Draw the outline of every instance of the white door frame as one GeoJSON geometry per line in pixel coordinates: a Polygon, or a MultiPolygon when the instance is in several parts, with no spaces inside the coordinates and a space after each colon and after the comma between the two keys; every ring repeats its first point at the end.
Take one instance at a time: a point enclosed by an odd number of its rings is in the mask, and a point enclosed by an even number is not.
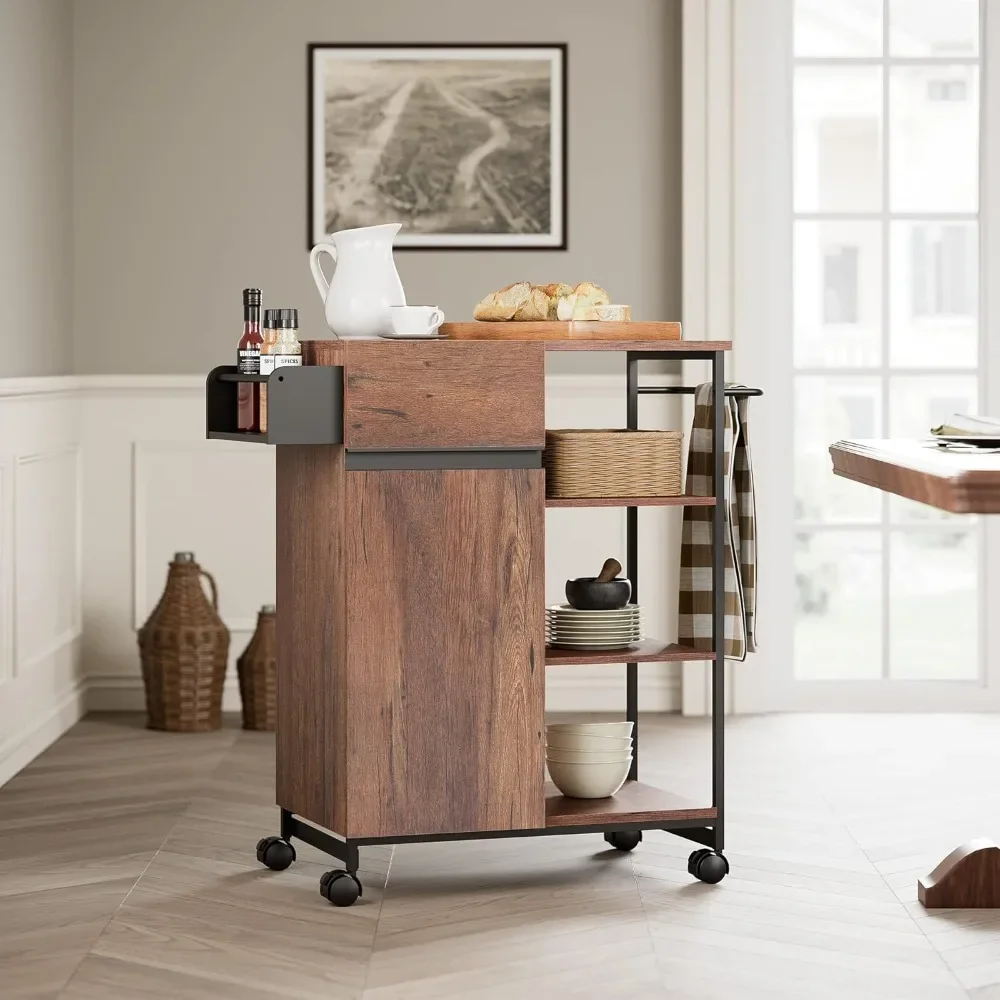
{"type": "MultiPolygon", "coordinates": [[[[976,682],[868,681],[794,681],[793,671],[794,575],[793,489],[791,128],[793,0],[683,0],[683,319],[686,337],[734,340],[726,377],[763,388],[764,399],[751,401],[749,420],[757,499],[758,529],[758,653],[728,667],[730,708],[738,713],[783,710],[860,711],[1000,711],[1000,517],[987,526],[981,581],[985,602],[980,625],[985,677],[976,682]]],[[[992,186],[982,185],[981,214],[982,362],[984,412],[1000,413],[1000,307],[990,311],[987,292],[1000,286],[1000,72],[989,73],[984,59],[981,93],[983,116],[981,177],[997,176],[992,186]]],[[[681,706],[686,714],[704,714],[708,708],[709,676],[702,663],[684,664],[681,706]]],[[[1000,17],[987,18],[981,41],[984,53],[1000,53],[1000,17]]],[[[697,366],[685,367],[685,383],[704,380],[697,366]]]]}

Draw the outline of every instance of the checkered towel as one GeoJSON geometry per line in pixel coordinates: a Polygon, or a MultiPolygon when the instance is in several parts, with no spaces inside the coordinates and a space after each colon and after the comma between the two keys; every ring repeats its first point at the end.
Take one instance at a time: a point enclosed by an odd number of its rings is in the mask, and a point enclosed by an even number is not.
{"type": "MultiPolygon", "coordinates": [[[[753,478],[747,424],[747,398],[727,396],[724,402],[725,436],[724,478],[727,503],[725,507],[725,657],[744,661],[747,652],[755,652],[756,515],[753,478]]],[[[680,567],[679,624],[679,643],[700,650],[712,650],[712,506],[689,506],[684,508],[680,567]]],[[[696,388],[694,415],[689,445],[686,492],[695,496],[713,496],[712,383],[705,383],[696,388]]]]}

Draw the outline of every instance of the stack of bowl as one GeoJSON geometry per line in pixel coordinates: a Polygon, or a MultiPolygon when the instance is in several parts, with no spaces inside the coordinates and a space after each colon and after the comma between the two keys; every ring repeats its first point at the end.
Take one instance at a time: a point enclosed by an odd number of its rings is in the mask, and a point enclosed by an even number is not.
{"type": "Polygon", "coordinates": [[[632,761],[632,722],[606,722],[602,723],[554,723],[546,726],[546,762],[551,780],[564,796],[572,798],[604,798],[614,795],[626,780],[632,761]]]}

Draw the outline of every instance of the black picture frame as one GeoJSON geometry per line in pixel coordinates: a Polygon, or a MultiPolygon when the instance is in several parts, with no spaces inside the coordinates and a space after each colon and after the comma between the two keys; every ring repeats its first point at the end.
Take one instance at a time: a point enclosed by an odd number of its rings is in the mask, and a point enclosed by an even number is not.
{"type": "MultiPolygon", "coordinates": [[[[568,246],[568,47],[565,42],[445,43],[340,43],[316,42],[307,44],[307,249],[324,239],[327,232],[325,226],[318,226],[317,208],[325,214],[325,194],[320,194],[323,203],[318,204],[317,192],[325,189],[325,154],[321,176],[317,176],[317,70],[317,55],[328,52],[347,51],[373,56],[378,51],[397,53],[414,53],[414,58],[429,58],[433,49],[459,57],[461,52],[470,54],[490,51],[525,54],[517,57],[529,59],[529,53],[548,53],[551,67],[549,187],[549,231],[545,233],[406,233],[406,225],[394,242],[394,250],[432,250],[437,252],[454,250],[503,251],[565,251],[568,246]]],[[[382,222],[399,221],[388,212],[382,222]]],[[[325,139],[325,123],[320,138],[325,139]]]]}

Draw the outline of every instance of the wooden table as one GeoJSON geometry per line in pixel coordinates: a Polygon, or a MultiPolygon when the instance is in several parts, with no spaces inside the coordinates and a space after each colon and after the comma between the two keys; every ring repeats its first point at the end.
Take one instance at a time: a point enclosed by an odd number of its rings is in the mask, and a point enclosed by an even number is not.
{"type": "MultiPolygon", "coordinates": [[[[946,450],[933,442],[908,440],[840,440],[830,447],[834,473],[845,478],[953,513],[1000,514],[1000,455],[946,450]]],[[[987,840],[978,838],[956,848],[928,875],[918,881],[918,899],[927,908],[955,907],[1000,908],[1000,847],[987,840]]]]}

